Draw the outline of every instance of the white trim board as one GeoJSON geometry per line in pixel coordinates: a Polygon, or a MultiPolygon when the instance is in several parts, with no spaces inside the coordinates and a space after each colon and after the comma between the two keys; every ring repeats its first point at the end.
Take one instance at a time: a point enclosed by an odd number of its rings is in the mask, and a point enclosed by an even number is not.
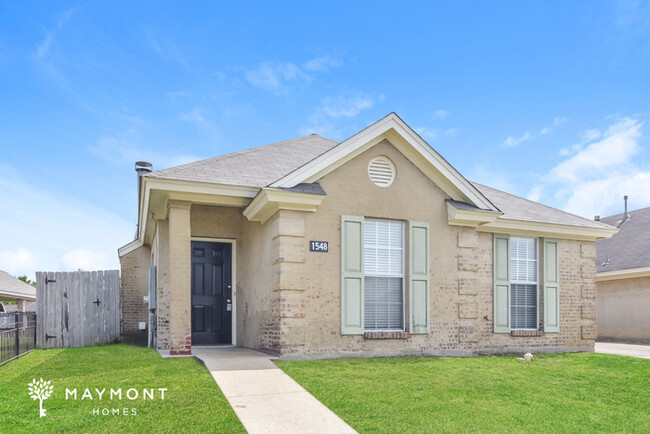
{"type": "Polygon", "coordinates": [[[650,277],[650,267],[642,267],[638,268],[628,269],[597,273],[595,279],[596,282],[610,281],[614,280],[634,278],[650,277]]]}

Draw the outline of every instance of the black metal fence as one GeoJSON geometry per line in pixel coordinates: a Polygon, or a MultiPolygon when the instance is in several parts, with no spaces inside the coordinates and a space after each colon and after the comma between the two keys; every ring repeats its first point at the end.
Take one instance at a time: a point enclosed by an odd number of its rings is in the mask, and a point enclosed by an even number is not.
{"type": "Polygon", "coordinates": [[[35,348],[36,338],[36,312],[16,312],[14,313],[0,313],[0,365],[5,363],[30,351],[35,348]]]}

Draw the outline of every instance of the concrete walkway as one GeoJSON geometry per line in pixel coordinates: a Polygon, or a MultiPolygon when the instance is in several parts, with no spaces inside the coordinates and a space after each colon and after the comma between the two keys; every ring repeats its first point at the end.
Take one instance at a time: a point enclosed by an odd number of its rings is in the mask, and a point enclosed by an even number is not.
{"type": "Polygon", "coordinates": [[[212,348],[192,347],[192,354],[203,362],[214,378],[245,428],[250,434],[261,433],[355,433],[352,428],[276,366],[272,362],[273,357],[253,350],[232,347],[212,348]]]}
{"type": "Polygon", "coordinates": [[[601,353],[630,356],[635,357],[650,359],[650,345],[641,345],[617,343],[601,342],[595,342],[595,353],[601,353]]]}

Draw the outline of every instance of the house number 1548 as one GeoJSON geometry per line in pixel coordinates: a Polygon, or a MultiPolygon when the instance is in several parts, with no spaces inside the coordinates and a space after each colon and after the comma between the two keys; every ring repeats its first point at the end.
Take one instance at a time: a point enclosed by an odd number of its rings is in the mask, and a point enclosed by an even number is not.
{"type": "Polygon", "coordinates": [[[328,252],[328,242],[326,241],[310,241],[310,251],[315,252],[328,252]]]}

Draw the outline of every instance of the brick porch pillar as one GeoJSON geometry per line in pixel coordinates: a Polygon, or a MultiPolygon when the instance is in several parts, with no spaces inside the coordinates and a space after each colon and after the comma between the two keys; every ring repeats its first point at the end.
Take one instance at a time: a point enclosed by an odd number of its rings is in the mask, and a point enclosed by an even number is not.
{"type": "Polygon", "coordinates": [[[26,300],[22,299],[20,299],[16,301],[17,312],[26,312],[26,300]]]}
{"type": "Polygon", "coordinates": [[[168,204],[169,244],[169,281],[170,285],[169,300],[170,355],[191,354],[191,273],[190,238],[191,234],[190,223],[190,214],[191,202],[170,200],[168,204]]]}

